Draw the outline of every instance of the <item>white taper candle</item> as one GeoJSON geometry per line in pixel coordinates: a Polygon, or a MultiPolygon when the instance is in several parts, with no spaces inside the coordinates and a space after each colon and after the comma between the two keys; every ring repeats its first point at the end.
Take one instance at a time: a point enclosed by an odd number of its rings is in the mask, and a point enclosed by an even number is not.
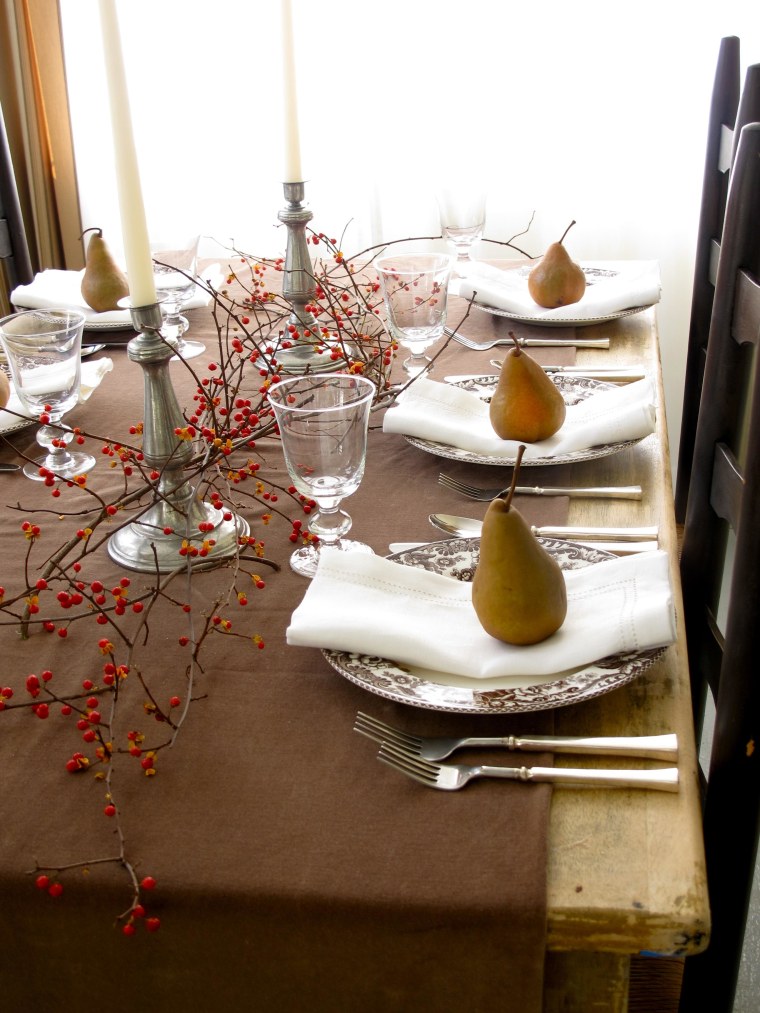
{"type": "Polygon", "coordinates": [[[114,0],[99,0],[103,42],[110,107],[123,243],[131,299],[134,306],[146,306],[156,303],[156,291],[153,276],[150,248],[127,89],[119,27],[114,0]]]}
{"type": "Polygon", "coordinates": [[[283,67],[284,129],[285,147],[285,174],[282,182],[299,182],[303,181],[301,162],[294,48],[292,6],[291,0],[281,0],[283,67]]]}

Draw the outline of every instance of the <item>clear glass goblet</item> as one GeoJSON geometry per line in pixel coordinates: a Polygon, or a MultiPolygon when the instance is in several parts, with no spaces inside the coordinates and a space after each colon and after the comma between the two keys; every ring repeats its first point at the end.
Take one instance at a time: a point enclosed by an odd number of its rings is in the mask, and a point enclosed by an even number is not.
{"type": "Polygon", "coordinates": [[[436,191],[442,235],[452,246],[459,262],[472,260],[472,246],[482,238],[485,226],[486,192],[470,181],[443,186],[436,191]]]}
{"type": "Polygon", "coordinates": [[[303,576],[312,577],[316,571],[321,547],[329,546],[346,551],[373,552],[370,547],[345,537],[352,525],[351,517],[340,506],[342,501],[358,489],[364,473],[369,415],[376,388],[372,382],[359,375],[311,374],[282,380],[270,389],[269,398],[278,424],[286,465],[293,484],[300,494],[316,501],[319,511],[309,517],[309,530],[320,539],[318,545],[311,544],[297,550],[289,557],[292,569],[303,576]]]}
{"type": "Polygon", "coordinates": [[[74,433],[60,422],[63,415],[76,405],[79,397],[81,373],[81,343],[85,316],[78,311],[54,308],[23,311],[0,319],[0,339],[7,358],[16,392],[24,407],[31,416],[45,416],[46,420],[37,433],[36,440],[46,452],[44,456],[26,464],[23,469],[25,476],[41,481],[46,477],[41,468],[63,479],[71,479],[92,469],[97,459],[86,453],[68,451],[68,445],[74,437],[74,433]]]}
{"type": "Polygon", "coordinates": [[[154,283],[164,319],[160,334],[176,348],[178,355],[185,359],[190,359],[205,352],[205,346],[202,342],[185,340],[183,336],[189,328],[189,321],[180,311],[194,291],[197,262],[197,253],[200,236],[151,243],[154,283]]]}
{"type": "Polygon", "coordinates": [[[446,254],[434,253],[386,254],[376,260],[375,264],[385,304],[389,328],[394,338],[412,353],[402,364],[408,376],[417,376],[429,369],[432,360],[423,353],[443,335],[447,312],[447,295],[452,266],[452,257],[446,254]]]}

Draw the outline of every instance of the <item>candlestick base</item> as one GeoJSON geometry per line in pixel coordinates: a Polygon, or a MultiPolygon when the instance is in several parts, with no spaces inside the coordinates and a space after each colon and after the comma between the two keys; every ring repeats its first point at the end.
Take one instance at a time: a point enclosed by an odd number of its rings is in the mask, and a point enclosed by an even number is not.
{"type": "Polygon", "coordinates": [[[158,303],[142,307],[130,306],[133,324],[138,335],[126,345],[130,360],[140,365],[144,373],[144,412],[143,455],[148,466],[159,473],[154,503],[140,518],[122,527],[108,541],[108,553],[116,563],[126,568],[142,572],[169,572],[189,563],[195,568],[202,569],[217,566],[236,552],[240,540],[250,532],[247,522],[233,513],[229,521],[219,517],[219,511],[200,499],[192,483],[199,476],[187,477],[184,473],[192,454],[190,445],[176,437],[176,431],[185,424],[169,375],[168,365],[175,351],[161,338],[159,331],[163,321],[158,303]]]}
{"type": "Polygon", "coordinates": [[[306,226],[313,217],[312,212],[304,206],[305,182],[285,182],[283,186],[287,206],[278,213],[278,218],[288,229],[282,293],[291,304],[292,311],[286,325],[286,340],[293,345],[288,348],[277,347],[276,359],[279,372],[291,374],[333,371],[345,367],[344,356],[334,360],[330,354],[336,343],[321,336],[320,326],[311,311],[306,309],[316,296],[317,287],[305,232],[306,226]]]}

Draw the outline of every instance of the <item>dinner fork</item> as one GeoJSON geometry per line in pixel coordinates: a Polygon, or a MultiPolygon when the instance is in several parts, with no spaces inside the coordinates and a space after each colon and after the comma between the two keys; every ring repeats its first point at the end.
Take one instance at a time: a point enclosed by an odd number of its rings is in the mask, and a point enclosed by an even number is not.
{"type": "MultiPolygon", "coordinates": [[[[609,338],[580,339],[557,339],[517,338],[518,344],[522,347],[575,347],[608,349],[610,344],[609,338]]],[[[501,337],[480,342],[475,341],[458,332],[446,327],[445,333],[464,346],[472,350],[488,350],[498,345],[506,345],[514,347],[514,341],[508,337],[501,337]]]]}
{"type": "Polygon", "coordinates": [[[462,788],[472,779],[483,777],[500,778],[525,782],[552,782],[560,784],[599,787],[642,788],[674,792],[678,790],[679,777],[677,767],[648,770],[634,769],[625,770],[548,767],[510,767],[483,765],[439,764],[410,757],[389,743],[383,743],[378,754],[380,761],[427,787],[450,791],[462,788]]]}
{"type": "Polygon", "coordinates": [[[677,736],[673,734],[610,737],[550,736],[454,737],[423,737],[407,733],[359,710],[353,730],[381,744],[388,743],[411,759],[437,761],[445,759],[458,749],[465,747],[501,747],[513,751],[539,752],[546,751],[574,754],[597,754],[644,757],[662,760],[676,760],[678,755],[677,736]]]}
{"type": "MultiPolygon", "coordinates": [[[[556,496],[622,499],[642,499],[642,488],[638,486],[569,488],[565,487],[533,487],[517,486],[514,492],[519,495],[556,496]]],[[[475,501],[489,501],[506,493],[509,488],[484,488],[463,482],[444,473],[439,473],[438,483],[475,501]]]]}

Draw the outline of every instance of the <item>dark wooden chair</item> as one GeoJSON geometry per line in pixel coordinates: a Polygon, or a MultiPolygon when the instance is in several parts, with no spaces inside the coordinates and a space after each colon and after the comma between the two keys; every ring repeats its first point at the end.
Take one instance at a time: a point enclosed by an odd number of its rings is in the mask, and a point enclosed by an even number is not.
{"type": "Polygon", "coordinates": [[[697,424],[681,559],[685,623],[697,734],[701,736],[706,695],[712,693],[716,714],[704,798],[704,833],[712,924],[711,939],[705,953],[686,959],[680,1013],[730,1013],[733,1004],[756,858],[760,823],[760,361],[757,347],[760,342],[760,121],[743,127],[733,165],[712,310],[702,395],[697,424]]]}
{"type": "Polygon", "coordinates": [[[11,312],[9,297],[10,293],[17,285],[30,283],[34,278],[18,195],[2,109],[0,108],[0,306],[4,312],[11,312]]]}
{"type": "Polygon", "coordinates": [[[715,75],[709,121],[701,206],[697,238],[693,287],[675,494],[676,519],[680,524],[684,520],[704,368],[718,257],[722,233],[730,171],[741,127],[747,123],[760,121],[760,63],[747,68],[743,90],[740,86],[740,40],[733,36],[722,39],[715,75]]]}

